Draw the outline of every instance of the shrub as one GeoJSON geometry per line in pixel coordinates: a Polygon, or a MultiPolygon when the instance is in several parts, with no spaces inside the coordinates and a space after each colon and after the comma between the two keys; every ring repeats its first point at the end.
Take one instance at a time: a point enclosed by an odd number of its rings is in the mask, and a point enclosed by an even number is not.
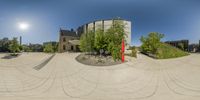
{"type": "Polygon", "coordinates": [[[122,59],[121,58],[121,45],[120,47],[116,45],[114,45],[112,50],[111,53],[112,56],[115,61],[118,60],[122,59]]]}
{"type": "Polygon", "coordinates": [[[182,50],[184,50],[184,44],[182,43],[178,43],[178,48],[182,50]]]}
{"type": "Polygon", "coordinates": [[[86,46],[87,47],[86,34],[82,34],[80,38],[80,50],[83,52],[87,52],[86,46]]]}
{"type": "Polygon", "coordinates": [[[80,40],[80,50],[83,52],[93,52],[95,49],[94,43],[95,41],[95,33],[92,31],[89,32],[85,34],[82,34],[80,40]]]}
{"type": "Polygon", "coordinates": [[[142,44],[141,48],[142,52],[147,53],[155,54],[156,53],[159,46],[160,46],[160,42],[161,40],[164,36],[164,34],[161,34],[156,32],[153,32],[149,33],[150,34],[146,37],[144,37],[142,36],[140,40],[141,40],[142,44]]]}
{"type": "Polygon", "coordinates": [[[137,51],[136,47],[132,47],[134,48],[131,48],[131,57],[136,57],[137,59],[137,51]]]}
{"type": "Polygon", "coordinates": [[[45,44],[43,51],[47,53],[53,53],[54,51],[53,46],[51,44],[47,44],[46,46],[45,44]]]}
{"type": "Polygon", "coordinates": [[[107,49],[108,44],[106,40],[105,33],[104,34],[103,30],[97,30],[95,33],[95,43],[94,44],[96,51],[100,53],[100,49],[102,51],[103,50],[104,51],[108,50],[107,49]]]}
{"type": "Polygon", "coordinates": [[[9,45],[9,48],[10,52],[15,54],[15,53],[20,51],[20,46],[17,40],[17,38],[13,38],[13,39],[9,45]]]}
{"type": "Polygon", "coordinates": [[[125,33],[124,29],[124,25],[123,22],[117,20],[115,21],[114,22],[113,26],[109,29],[108,30],[106,33],[106,40],[108,44],[107,48],[107,52],[108,51],[110,52],[112,56],[115,61],[118,60],[122,59],[121,58],[121,49],[122,39],[123,39],[127,36],[123,33],[125,33]]]}

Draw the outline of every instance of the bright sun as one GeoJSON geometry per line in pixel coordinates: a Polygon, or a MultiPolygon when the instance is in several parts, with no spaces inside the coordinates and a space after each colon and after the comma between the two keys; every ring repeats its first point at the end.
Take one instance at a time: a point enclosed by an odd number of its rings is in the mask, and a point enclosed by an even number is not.
{"type": "Polygon", "coordinates": [[[24,23],[19,23],[19,28],[22,30],[27,30],[29,26],[28,24],[23,22],[24,23]]]}

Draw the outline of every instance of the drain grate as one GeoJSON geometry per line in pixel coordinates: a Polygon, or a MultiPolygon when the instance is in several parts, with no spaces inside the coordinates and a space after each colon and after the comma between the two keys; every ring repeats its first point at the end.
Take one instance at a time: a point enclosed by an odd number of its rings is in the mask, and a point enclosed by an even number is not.
{"type": "Polygon", "coordinates": [[[34,67],[33,68],[33,69],[38,70],[42,69],[51,59],[55,56],[55,54],[53,55],[47,59],[45,61],[34,67]]]}

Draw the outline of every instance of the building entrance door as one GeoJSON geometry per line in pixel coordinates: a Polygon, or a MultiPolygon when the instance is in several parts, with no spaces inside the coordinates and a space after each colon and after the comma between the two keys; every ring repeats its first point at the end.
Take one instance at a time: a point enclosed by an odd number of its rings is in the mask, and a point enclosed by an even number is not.
{"type": "Polygon", "coordinates": [[[63,50],[66,50],[66,46],[64,44],[63,46],[63,50]]]}
{"type": "Polygon", "coordinates": [[[72,45],[71,48],[72,52],[74,48],[73,47],[72,45]]]}

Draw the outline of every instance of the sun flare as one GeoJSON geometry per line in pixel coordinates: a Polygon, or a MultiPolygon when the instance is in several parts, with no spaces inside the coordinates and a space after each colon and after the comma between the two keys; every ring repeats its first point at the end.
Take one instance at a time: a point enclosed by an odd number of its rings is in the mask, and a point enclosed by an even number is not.
{"type": "Polygon", "coordinates": [[[29,28],[29,24],[28,24],[24,22],[23,23],[19,23],[19,28],[22,30],[27,30],[29,28]]]}

